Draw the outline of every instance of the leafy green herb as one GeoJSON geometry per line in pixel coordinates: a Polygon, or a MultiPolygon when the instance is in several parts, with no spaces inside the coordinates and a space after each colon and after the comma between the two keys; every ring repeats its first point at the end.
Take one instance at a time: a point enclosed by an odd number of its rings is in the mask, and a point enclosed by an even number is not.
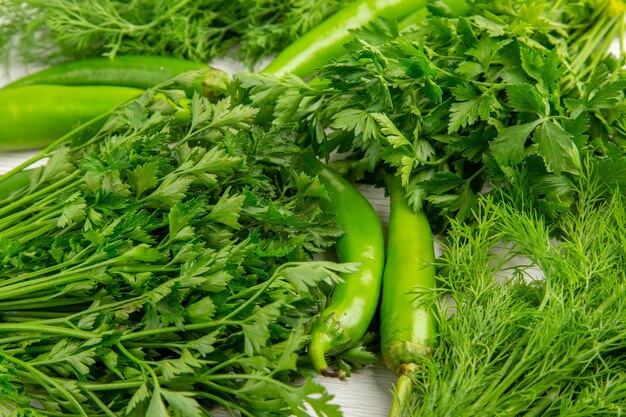
{"type": "Polygon", "coordinates": [[[250,66],[263,57],[281,49],[345,4],[348,0],[298,1],[256,1],[252,0],[228,1],[219,0],[189,1],[172,0],[156,2],[140,0],[127,1],[115,0],[81,0],[27,1],[7,0],[0,3],[0,16],[6,16],[11,20],[0,20],[0,45],[14,45],[2,52],[15,51],[22,60],[49,63],[52,58],[65,59],[102,55],[113,57],[118,54],[171,55],[201,62],[206,62],[229,51],[234,46],[239,48],[239,57],[250,66]]]}
{"type": "Polygon", "coordinates": [[[440,333],[432,356],[424,359],[417,376],[415,401],[410,415],[461,416],[487,415],[552,416],[618,415],[624,411],[623,394],[626,384],[623,377],[624,349],[626,330],[623,322],[625,281],[623,268],[625,257],[623,231],[626,214],[622,195],[616,190],[606,199],[590,158],[585,158],[577,188],[580,193],[573,210],[553,220],[541,216],[526,195],[523,187],[498,192],[490,197],[479,197],[474,215],[475,227],[453,220],[444,243],[443,255],[439,260],[439,271],[449,302],[440,305],[438,310],[440,333]]]}
{"type": "Polygon", "coordinates": [[[384,21],[356,32],[356,39],[347,46],[347,56],[322,68],[317,81],[307,86],[294,77],[277,80],[266,74],[240,74],[238,79],[247,99],[265,114],[273,110],[275,125],[290,121],[299,124],[300,143],[327,157],[334,150],[343,154],[336,164],[340,171],[362,180],[382,164],[386,165],[400,177],[413,205],[417,208],[425,207],[433,220],[450,215],[465,219],[476,205],[476,197],[488,182],[509,183],[511,170],[525,169],[533,186],[529,189],[549,214],[569,210],[581,166],[581,155],[588,151],[609,159],[616,143],[622,143],[625,80],[621,68],[623,59],[605,57],[609,42],[621,28],[611,2],[582,1],[578,2],[544,1],[532,2],[512,0],[504,2],[476,1],[467,17],[451,17],[436,9],[423,25],[401,35],[391,22],[384,21]],[[561,190],[557,195],[551,191],[557,182],[561,190]]]}
{"type": "Polygon", "coordinates": [[[299,153],[290,128],[253,129],[254,109],[233,105],[227,100],[215,103],[194,96],[190,122],[181,124],[171,97],[179,94],[175,84],[168,89],[153,90],[118,111],[94,137],[63,141],[25,164],[50,156],[47,164],[30,172],[33,180],[0,206],[0,404],[20,415],[38,415],[29,409],[29,397],[41,404],[43,415],[203,416],[218,406],[245,416],[309,416],[306,405],[319,416],[337,417],[341,414],[322,387],[303,377],[301,356],[307,339],[305,330],[323,296],[321,289],[339,281],[339,273],[354,271],[354,266],[311,260],[312,254],[326,250],[340,232],[318,204],[324,193],[320,182],[296,170],[299,153]]]}

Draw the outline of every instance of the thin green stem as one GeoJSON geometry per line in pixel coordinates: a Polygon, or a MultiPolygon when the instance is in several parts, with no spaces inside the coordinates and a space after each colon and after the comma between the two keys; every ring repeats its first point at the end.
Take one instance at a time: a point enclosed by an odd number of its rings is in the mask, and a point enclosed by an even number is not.
{"type": "Polygon", "coordinates": [[[118,341],[115,345],[126,357],[136,364],[143,370],[147,371],[151,377],[153,382],[154,388],[156,390],[160,389],[160,384],[157,376],[150,366],[143,361],[137,358],[131,353],[118,341]]]}
{"type": "Polygon", "coordinates": [[[84,304],[93,301],[88,299],[68,298],[63,298],[57,299],[61,294],[60,293],[56,293],[51,296],[25,299],[21,300],[15,300],[0,302],[0,315],[2,311],[25,309],[23,310],[39,309],[43,309],[84,304]]]}
{"type": "MultiPolygon", "coordinates": [[[[101,336],[98,334],[81,330],[76,330],[54,326],[35,324],[9,323],[0,323],[0,333],[10,332],[15,333],[23,332],[26,333],[31,333],[30,338],[37,338],[33,335],[38,333],[87,340],[98,338],[101,336]]],[[[0,343],[4,343],[4,340],[0,338],[0,343]]]]}
{"type": "Polygon", "coordinates": [[[235,416],[234,415],[232,410],[233,408],[240,412],[243,416],[250,417],[256,417],[244,408],[235,402],[231,401],[230,402],[216,395],[206,392],[200,392],[195,394],[196,396],[206,398],[216,403],[221,405],[227,409],[231,415],[235,416]]]}
{"type": "MultiPolygon", "coordinates": [[[[51,279],[47,279],[44,281],[33,283],[24,283],[29,285],[15,284],[18,286],[9,286],[15,288],[4,288],[0,286],[0,300],[5,300],[19,297],[24,295],[35,294],[40,291],[57,287],[58,286],[67,284],[80,282],[91,283],[92,280],[86,278],[84,274],[78,273],[74,273],[68,276],[51,279]]],[[[40,280],[32,280],[36,282],[40,280]]]]}
{"type": "Polygon", "coordinates": [[[14,357],[6,355],[2,355],[3,358],[9,362],[27,371],[38,379],[41,385],[49,391],[48,385],[57,389],[79,412],[81,417],[89,417],[75,397],[60,384],[33,366],[14,357]]]}
{"type": "MultiPolygon", "coordinates": [[[[81,174],[81,172],[77,170],[60,180],[36,192],[22,198],[0,209],[0,217],[1,217],[13,211],[35,201],[39,200],[39,204],[44,201],[39,198],[45,196],[47,198],[55,198],[66,192],[66,188],[58,189],[76,180],[81,174]]],[[[82,179],[77,181],[82,182],[82,179]]]]}
{"type": "Polygon", "coordinates": [[[81,252],[80,252],[67,261],[60,263],[56,263],[51,266],[26,273],[23,273],[13,278],[4,280],[2,281],[2,285],[5,286],[20,282],[61,269],[63,269],[64,273],[72,271],[73,268],[69,268],[73,264],[79,264],[75,266],[81,266],[83,261],[82,257],[95,247],[93,243],[85,247],[81,252]]]}
{"type": "Polygon", "coordinates": [[[88,390],[84,389],[81,390],[86,393],[99,408],[109,417],[119,417],[109,409],[100,399],[96,394],[88,390]]]}
{"type": "MultiPolygon", "coordinates": [[[[232,414],[231,408],[235,408],[237,410],[243,415],[254,417],[253,415],[234,401],[229,401],[225,400],[220,397],[207,392],[203,392],[197,396],[209,398],[215,401],[216,398],[220,398],[219,399],[218,403],[227,408],[230,413],[232,414]]],[[[211,382],[207,382],[204,384],[210,387],[219,392],[219,391],[233,395],[236,397],[238,393],[234,390],[219,385],[211,382]]]]}
{"type": "Polygon", "coordinates": [[[127,341],[139,339],[151,336],[180,332],[185,332],[208,329],[209,328],[231,325],[241,325],[241,321],[228,321],[221,319],[216,321],[186,325],[182,327],[173,326],[154,329],[138,331],[137,332],[124,334],[119,340],[125,342],[127,341]]]}

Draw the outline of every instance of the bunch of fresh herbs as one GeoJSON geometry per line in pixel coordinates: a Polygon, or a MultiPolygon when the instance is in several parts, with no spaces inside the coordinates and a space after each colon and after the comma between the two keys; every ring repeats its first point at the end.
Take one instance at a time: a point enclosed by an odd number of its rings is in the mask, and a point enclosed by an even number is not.
{"type": "Polygon", "coordinates": [[[384,20],[356,32],[356,39],[347,45],[347,56],[321,68],[318,79],[308,85],[293,76],[279,80],[267,74],[241,74],[238,79],[250,102],[261,109],[267,123],[298,122],[301,146],[310,146],[321,156],[340,153],[336,166],[356,179],[362,179],[383,164],[400,177],[414,207],[428,210],[433,222],[447,216],[467,217],[476,206],[476,198],[488,182],[510,182],[512,170],[526,170],[528,190],[550,215],[571,209],[576,182],[581,170],[581,155],[589,151],[599,158],[620,154],[624,138],[624,90],[626,83],[622,69],[623,59],[607,56],[608,47],[623,25],[614,1],[533,1],[510,0],[505,2],[475,1],[468,17],[453,17],[443,7],[434,7],[431,15],[423,24],[406,33],[399,33],[396,24],[384,20]]]}
{"type": "MultiPolygon", "coordinates": [[[[317,204],[326,195],[319,181],[296,170],[299,151],[288,128],[265,130],[251,126],[255,109],[232,105],[227,98],[214,104],[198,96],[186,101],[181,90],[158,88],[119,109],[96,135],[72,134],[28,162],[48,157],[47,164],[29,171],[31,183],[0,203],[0,405],[18,415],[79,416],[205,416],[216,406],[247,416],[309,416],[305,406],[320,416],[340,416],[337,406],[329,404],[330,396],[309,378],[294,385],[294,377],[303,374],[301,359],[308,323],[324,296],[319,289],[339,281],[337,273],[353,270],[354,266],[311,260],[311,255],[325,250],[340,232],[317,204]],[[37,401],[41,410],[31,410],[31,400],[37,401]]],[[[23,173],[18,168],[3,179],[23,173]]],[[[191,82],[191,74],[175,82],[191,82]]]]}
{"type": "Polygon", "coordinates": [[[626,283],[624,268],[626,261],[624,234],[626,211],[622,194],[616,189],[608,199],[591,166],[585,158],[577,188],[578,197],[573,210],[553,220],[544,217],[522,188],[499,191],[491,197],[480,196],[473,217],[475,227],[453,219],[443,244],[443,256],[438,260],[439,276],[451,303],[441,303],[438,310],[440,333],[432,356],[423,361],[417,377],[412,416],[564,416],[621,415],[626,412],[624,366],[626,347],[625,299],[626,283]]]}
{"type": "Polygon", "coordinates": [[[156,1],[136,0],[2,0],[0,4],[0,46],[0,54],[14,52],[20,60],[49,64],[53,60],[63,60],[102,55],[113,57],[118,54],[168,55],[203,62],[224,54],[234,47],[238,49],[238,57],[251,66],[260,59],[283,48],[348,2],[350,0],[286,0],[205,0],[201,1],[179,0],[156,1]],[[10,16],[11,20],[3,20],[1,16],[10,16]]]}

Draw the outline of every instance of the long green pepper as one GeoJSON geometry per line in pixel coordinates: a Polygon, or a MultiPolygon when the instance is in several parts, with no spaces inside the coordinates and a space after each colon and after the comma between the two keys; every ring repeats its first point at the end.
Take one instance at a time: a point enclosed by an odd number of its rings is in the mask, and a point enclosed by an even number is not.
{"type": "Polygon", "coordinates": [[[311,332],[311,340],[309,346],[309,356],[316,370],[327,376],[343,376],[328,366],[325,355],[338,353],[355,345],[363,338],[377,309],[384,265],[384,241],[381,224],[377,214],[367,199],[351,184],[331,169],[310,156],[304,156],[305,168],[310,174],[316,174],[328,192],[329,200],[322,203],[322,207],[336,214],[335,221],[341,226],[345,233],[336,240],[336,251],[340,262],[356,262],[360,264],[357,272],[342,275],[344,282],[336,285],[330,302],[317,320],[311,332]]]}
{"type": "MultiPolygon", "coordinates": [[[[368,24],[381,17],[402,22],[399,27],[405,27],[415,22],[415,15],[418,19],[423,17],[427,0],[358,0],[341,9],[314,28],[300,37],[286,48],[261,71],[281,78],[288,74],[292,74],[304,79],[315,74],[319,68],[345,53],[344,45],[353,39],[352,31],[368,24]]],[[[456,13],[462,14],[468,9],[465,0],[444,0],[445,4],[456,13]]]]}
{"type": "Polygon", "coordinates": [[[38,85],[43,84],[84,86],[103,85],[131,87],[141,89],[146,89],[167,81],[182,73],[197,70],[208,69],[207,65],[191,61],[165,56],[143,56],[130,55],[126,56],[118,56],[114,59],[102,58],[95,58],[78,60],[56,65],[46,69],[39,71],[16,80],[3,88],[9,88],[27,85],[38,85]]]}
{"type": "Polygon", "coordinates": [[[433,239],[429,222],[423,211],[415,212],[409,204],[399,178],[392,175],[385,175],[385,181],[390,198],[390,213],[385,268],[383,278],[382,298],[380,315],[381,351],[387,366],[398,376],[394,401],[388,417],[399,417],[403,415],[411,392],[412,376],[424,356],[431,353],[433,340],[437,332],[437,323],[432,308],[431,299],[418,293],[419,289],[428,290],[436,287],[435,258],[433,239]]]}
{"type": "Polygon", "coordinates": [[[72,86],[50,85],[26,85],[12,88],[0,89],[0,151],[9,151],[21,149],[31,149],[42,148],[70,131],[74,128],[140,95],[144,91],[136,88],[111,86],[72,86]]]}

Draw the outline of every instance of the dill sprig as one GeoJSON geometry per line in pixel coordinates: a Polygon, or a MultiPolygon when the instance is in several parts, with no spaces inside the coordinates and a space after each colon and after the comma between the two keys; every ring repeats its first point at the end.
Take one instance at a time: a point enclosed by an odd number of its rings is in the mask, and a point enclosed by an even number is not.
{"type": "Polygon", "coordinates": [[[439,306],[440,334],[433,356],[424,360],[417,380],[412,416],[568,416],[619,415],[625,411],[623,398],[626,382],[623,377],[626,341],[626,325],[623,318],[626,313],[624,267],[626,256],[623,233],[626,217],[623,196],[616,191],[606,198],[606,190],[597,180],[590,160],[586,159],[575,210],[564,214],[556,220],[549,220],[539,215],[532,201],[513,190],[479,198],[473,226],[453,219],[444,246],[444,254],[439,260],[440,277],[454,306],[452,311],[447,303],[439,306]]]}
{"type": "Polygon", "coordinates": [[[91,56],[113,56],[120,54],[170,55],[202,62],[208,62],[236,47],[240,59],[251,67],[261,58],[284,47],[350,0],[291,0],[287,1],[269,0],[262,1],[248,0],[229,1],[223,0],[166,0],[157,2],[142,0],[7,0],[0,3],[0,25],[0,45],[11,45],[11,48],[2,48],[6,62],[9,49],[15,51],[18,59],[25,61],[46,62],[91,56]]]}

